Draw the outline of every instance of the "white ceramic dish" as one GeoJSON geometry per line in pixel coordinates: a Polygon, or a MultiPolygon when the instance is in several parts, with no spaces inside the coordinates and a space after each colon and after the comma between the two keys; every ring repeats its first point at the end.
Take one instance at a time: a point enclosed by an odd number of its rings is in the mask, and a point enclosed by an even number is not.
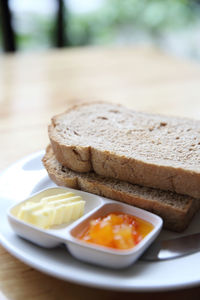
{"type": "Polygon", "coordinates": [[[67,188],[54,188],[46,189],[11,207],[8,211],[8,220],[13,230],[20,236],[40,246],[47,248],[52,248],[64,243],[72,255],[78,259],[93,264],[117,269],[129,266],[137,260],[158,235],[162,227],[162,219],[154,214],[148,212],[144,210],[104,198],[88,193],[67,188]],[[147,221],[152,224],[154,228],[138,245],[130,249],[121,251],[84,242],[77,238],[77,237],[86,227],[89,221],[113,212],[117,212],[132,215],[147,221]],[[57,226],[57,228],[46,229],[42,229],[20,220],[17,216],[20,206],[27,201],[40,201],[43,197],[50,196],[66,192],[67,191],[71,191],[82,197],[85,202],[85,207],[84,216],[72,223],[64,226],[57,226]]]}
{"type": "MultiPolygon", "coordinates": [[[[8,223],[6,214],[9,207],[38,192],[46,188],[55,187],[43,167],[41,161],[44,151],[31,155],[14,164],[0,175],[0,209],[1,213],[0,224],[0,242],[10,253],[22,261],[36,269],[53,276],[65,280],[93,287],[125,291],[153,291],[177,289],[200,285],[200,275],[199,271],[200,265],[200,252],[184,257],[168,261],[156,262],[146,262],[138,260],[135,264],[125,269],[119,270],[114,270],[83,263],[74,258],[67,252],[65,248],[45,249],[18,237],[13,231],[8,223]]],[[[198,213],[189,227],[182,235],[192,233],[199,231],[200,225],[200,213],[198,213]]],[[[162,230],[159,239],[172,238],[178,235],[168,231],[162,230]]]]}

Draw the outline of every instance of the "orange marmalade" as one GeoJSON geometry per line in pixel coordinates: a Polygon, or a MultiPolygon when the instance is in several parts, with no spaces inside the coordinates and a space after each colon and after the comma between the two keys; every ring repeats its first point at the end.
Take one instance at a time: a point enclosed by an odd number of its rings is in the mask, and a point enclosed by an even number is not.
{"type": "Polygon", "coordinates": [[[133,247],[139,243],[146,235],[152,231],[153,225],[150,223],[137,217],[131,215],[120,213],[111,213],[105,216],[97,218],[98,219],[91,220],[89,225],[85,232],[80,236],[80,239],[87,242],[96,244],[116,249],[129,249],[133,247]]]}

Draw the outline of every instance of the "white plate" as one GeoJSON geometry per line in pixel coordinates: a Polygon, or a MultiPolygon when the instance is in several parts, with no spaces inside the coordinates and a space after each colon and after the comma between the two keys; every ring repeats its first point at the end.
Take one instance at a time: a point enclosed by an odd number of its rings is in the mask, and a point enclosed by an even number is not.
{"type": "MultiPolygon", "coordinates": [[[[75,260],[64,248],[48,249],[41,248],[20,238],[13,232],[8,223],[6,215],[8,207],[28,197],[32,194],[46,188],[55,186],[48,177],[46,172],[43,167],[41,161],[44,152],[43,151],[27,157],[8,168],[0,177],[0,209],[1,213],[0,224],[0,240],[2,245],[13,255],[22,261],[36,269],[53,276],[69,281],[93,287],[108,289],[132,291],[150,291],[167,290],[195,286],[200,284],[200,252],[182,258],[160,262],[147,262],[139,261],[127,269],[119,270],[112,270],[101,267],[97,267],[75,260]]],[[[200,230],[200,213],[194,219],[190,227],[188,228],[187,233],[196,232],[200,230]]],[[[166,231],[162,231],[161,238],[176,236],[176,234],[166,231]]]]}

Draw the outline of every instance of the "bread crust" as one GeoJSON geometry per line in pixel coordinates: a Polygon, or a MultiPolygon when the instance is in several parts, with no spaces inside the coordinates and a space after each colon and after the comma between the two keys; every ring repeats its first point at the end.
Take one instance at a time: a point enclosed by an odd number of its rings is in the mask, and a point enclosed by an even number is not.
{"type": "MultiPolygon", "coordinates": [[[[113,178],[135,184],[164,190],[191,196],[200,200],[200,170],[198,166],[198,162],[190,156],[194,153],[198,159],[200,155],[200,130],[200,122],[185,119],[170,117],[159,116],[135,112],[126,109],[119,105],[102,103],[94,103],[86,103],[74,106],[64,113],[56,116],[52,118],[52,122],[49,126],[49,137],[55,154],[58,161],[63,165],[77,172],[88,172],[92,171],[102,176],[113,178]],[[142,129],[137,127],[130,127],[131,142],[130,146],[134,149],[134,143],[139,148],[138,152],[132,151],[130,155],[124,154],[117,149],[113,150],[112,147],[107,147],[106,140],[103,146],[98,144],[95,140],[98,136],[94,134],[94,140],[87,138],[87,133],[79,137],[74,126],[74,119],[81,117],[82,109],[85,113],[86,109],[88,110],[88,115],[94,113],[97,120],[102,115],[101,110],[105,112],[106,117],[102,117],[102,122],[96,123],[96,131],[102,130],[104,119],[111,115],[109,111],[116,111],[122,115],[127,115],[130,120],[139,118],[145,121],[148,126],[142,129]],[[159,141],[163,142],[165,136],[171,129],[172,138],[166,141],[166,145],[169,149],[170,159],[166,159],[166,154],[161,155],[159,152],[166,148],[159,146],[159,141]],[[192,144],[194,149],[184,149],[185,145],[189,147],[186,140],[190,137],[188,130],[192,131],[197,144],[192,144]],[[73,117],[73,123],[70,127],[70,121],[67,123],[70,128],[61,135],[62,122],[73,117]],[[143,150],[138,143],[145,143],[145,149],[143,157],[141,153],[143,150]],[[137,130],[141,130],[146,136],[143,138],[142,134],[138,134],[137,130]],[[152,139],[146,142],[148,136],[152,134],[152,139]],[[161,157],[161,159],[154,159],[153,155],[161,157]],[[185,164],[180,158],[184,156],[185,164]],[[151,160],[147,157],[150,152],[151,160]],[[137,143],[133,139],[137,137],[137,143]],[[170,140],[171,146],[167,146],[170,140]],[[193,165],[188,165],[192,161],[193,165]],[[74,132],[69,134],[70,130],[74,132]]],[[[110,136],[112,136],[112,125],[107,129],[110,130],[110,136]]],[[[117,121],[111,124],[118,126],[117,121]]],[[[92,123],[87,124],[92,129],[92,123]]],[[[118,142],[121,148],[120,137],[118,142]]],[[[81,121],[87,123],[87,119],[81,121]]],[[[117,132],[115,129],[116,139],[117,139],[117,132]]],[[[124,134],[128,134],[127,129],[124,134]]]]}
{"type": "Polygon", "coordinates": [[[46,153],[42,160],[50,178],[58,185],[78,189],[123,202],[142,208],[157,214],[163,218],[164,224],[164,228],[174,231],[183,231],[188,225],[193,216],[200,207],[200,201],[187,196],[182,196],[181,200],[176,200],[179,196],[170,192],[157,191],[150,188],[138,187],[134,185],[116,180],[101,177],[92,172],[90,173],[77,173],[64,167],[57,161],[51,146],[47,146],[46,153]],[[170,203],[164,200],[167,196],[176,199],[170,203]],[[178,201],[181,201],[181,205],[178,205],[178,201]]]}

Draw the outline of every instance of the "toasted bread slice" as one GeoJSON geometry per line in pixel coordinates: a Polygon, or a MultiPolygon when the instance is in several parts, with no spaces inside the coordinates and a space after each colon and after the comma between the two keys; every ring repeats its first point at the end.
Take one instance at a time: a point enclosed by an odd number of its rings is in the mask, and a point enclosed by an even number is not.
{"type": "Polygon", "coordinates": [[[43,158],[43,163],[51,179],[57,184],[61,186],[64,186],[82,190],[109,198],[127,203],[150,211],[162,217],[164,222],[164,227],[173,231],[183,231],[188,225],[193,216],[200,206],[200,201],[187,196],[183,196],[175,193],[163,191],[131,184],[129,183],[113,179],[102,177],[93,172],[83,173],[79,173],[62,166],[57,160],[51,146],[48,146],[44,157],[43,158]]]}
{"type": "Polygon", "coordinates": [[[200,199],[200,121],[135,112],[119,105],[104,103],[90,103],[72,107],[64,113],[56,116],[52,118],[52,122],[49,128],[49,135],[52,146],[57,159],[62,165],[78,172],[88,172],[92,171],[99,175],[129,182],[135,184],[170,191],[200,199]]]}

